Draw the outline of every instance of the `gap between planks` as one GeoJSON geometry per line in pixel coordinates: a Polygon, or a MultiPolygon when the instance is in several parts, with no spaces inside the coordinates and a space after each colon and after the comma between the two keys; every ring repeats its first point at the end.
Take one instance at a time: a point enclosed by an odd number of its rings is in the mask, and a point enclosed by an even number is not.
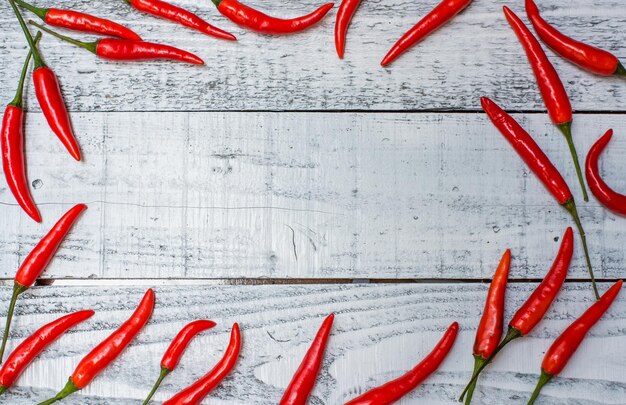
{"type": "MultiPolygon", "coordinates": [[[[431,114],[435,113],[448,114],[484,114],[483,109],[469,109],[465,110],[457,109],[440,108],[424,109],[378,109],[374,110],[360,109],[212,109],[190,110],[137,110],[67,110],[71,113],[82,114],[123,113],[135,113],[139,114],[144,113],[303,113],[318,114],[322,113],[329,114],[420,114],[431,114]]],[[[626,115],[626,111],[608,110],[573,110],[573,115],[626,115]]],[[[541,115],[546,115],[548,110],[505,109],[505,111],[510,114],[541,115]]],[[[30,112],[35,114],[42,113],[38,110],[31,111],[27,107],[24,112],[30,112]]]]}
{"type": "MultiPolygon", "coordinates": [[[[247,285],[251,286],[258,285],[329,285],[352,284],[477,284],[490,283],[492,279],[450,279],[422,278],[418,279],[404,278],[393,279],[389,278],[280,278],[140,278],[131,278],[63,279],[43,278],[36,281],[36,286],[78,286],[82,287],[97,286],[159,286],[174,285],[178,286],[191,285],[224,285],[228,286],[247,285]]],[[[509,284],[539,283],[543,280],[539,278],[529,278],[523,279],[515,278],[507,280],[509,284]]],[[[565,283],[574,284],[589,283],[589,279],[572,278],[566,280],[565,283]]],[[[596,278],[597,283],[614,283],[619,279],[605,278],[596,278]]],[[[0,286],[11,286],[14,279],[3,278],[0,282],[0,286]]]]}

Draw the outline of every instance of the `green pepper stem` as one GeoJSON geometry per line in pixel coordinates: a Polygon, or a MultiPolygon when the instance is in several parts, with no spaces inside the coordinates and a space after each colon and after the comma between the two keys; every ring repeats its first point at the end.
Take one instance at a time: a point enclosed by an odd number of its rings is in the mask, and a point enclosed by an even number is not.
{"type": "Polygon", "coordinates": [[[571,215],[578,229],[581,239],[583,246],[586,262],[596,300],[600,300],[600,297],[596,283],[590,258],[587,245],[586,236],[584,229],[583,229],[574,199],[572,198],[563,204],[563,205],[571,215]]]}
{"type": "Polygon", "coordinates": [[[535,402],[539,395],[541,390],[543,387],[545,385],[551,380],[553,376],[547,373],[542,369],[540,378],[534,391],[530,399],[529,400],[527,405],[531,405],[535,402]]]}
{"type": "Polygon", "coordinates": [[[212,0],[212,1],[215,5],[216,7],[220,7],[219,6],[222,1],[223,0],[212,0]]]}
{"type": "Polygon", "coordinates": [[[79,389],[70,379],[64,388],[54,397],[40,403],[37,405],[49,405],[65,398],[71,394],[78,391],[79,389]]]}
{"type": "Polygon", "coordinates": [[[41,25],[29,19],[29,24],[30,24],[62,40],[82,48],[87,50],[95,54],[96,54],[97,42],[85,42],[79,41],[70,37],[60,34],[41,25]]]}
{"type": "Polygon", "coordinates": [[[573,140],[572,132],[571,130],[572,122],[570,122],[563,124],[558,125],[558,127],[566,138],[575,167],[577,175],[581,188],[583,195],[584,201],[588,203],[589,199],[581,168],[579,161],[578,155],[573,140]]]}
{"type": "Polygon", "coordinates": [[[1,395],[6,391],[8,390],[8,387],[2,386],[0,386],[0,395],[1,395]]]}
{"type": "Polygon", "coordinates": [[[165,377],[170,373],[170,370],[162,366],[161,371],[159,377],[153,387],[146,399],[144,401],[142,405],[147,405],[150,401],[160,386],[165,377]]]}
{"type": "MultiPolygon", "coordinates": [[[[22,107],[24,85],[31,57],[32,57],[32,51],[29,50],[22,69],[18,86],[15,97],[14,98],[9,105],[17,107],[22,107]]],[[[37,33],[34,39],[35,44],[37,44],[41,37],[41,32],[37,32],[37,33]]]]}
{"type": "Polygon", "coordinates": [[[22,7],[25,8],[40,18],[45,21],[46,15],[48,11],[48,9],[40,8],[34,6],[22,0],[15,0],[16,3],[22,7]]]}
{"type": "Polygon", "coordinates": [[[507,334],[494,351],[478,368],[474,370],[474,374],[460,396],[459,402],[463,402],[463,400],[466,394],[470,389],[471,385],[476,383],[477,379],[481,372],[482,372],[498,353],[501,350],[509,343],[514,340],[522,336],[521,332],[513,327],[509,326],[507,334]]]}
{"type": "MultiPolygon", "coordinates": [[[[472,381],[474,382],[470,382],[468,390],[465,397],[464,405],[469,405],[471,402],[475,388],[477,384],[477,380],[472,381]]],[[[474,365],[474,370],[472,376],[473,377],[478,374],[478,371],[483,364],[487,360],[479,355],[474,355],[475,362],[474,365]]]]}
{"type": "Polygon", "coordinates": [[[626,77],[626,69],[622,63],[618,61],[618,65],[616,69],[615,75],[626,77]]]}
{"type": "Polygon", "coordinates": [[[3,338],[2,344],[0,348],[0,363],[2,363],[4,353],[8,339],[11,324],[14,311],[18,296],[29,288],[24,286],[16,282],[14,285],[13,293],[7,315],[5,328],[3,338]]]}
{"type": "Polygon", "coordinates": [[[30,32],[21,14],[16,5],[14,0],[8,0],[18,20],[32,52],[36,69],[45,66],[37,49],[36,45],[30,32]]]}

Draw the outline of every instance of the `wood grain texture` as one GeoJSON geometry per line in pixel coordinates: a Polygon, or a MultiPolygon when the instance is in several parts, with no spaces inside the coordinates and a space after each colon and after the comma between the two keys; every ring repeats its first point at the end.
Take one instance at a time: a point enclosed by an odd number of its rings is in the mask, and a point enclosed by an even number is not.
{"type": "MultiPolygon", "coordinates": [[[[495,96],[509,109],[545,110],[531,72],[519,43],[504,19],[501,9],[504,2],[477,0],[462,14],[386,69],[379,67],[380,61],[395,41],[433,7],[438,1],[377,0],[363,1],[349,30],[346,59],[340,62],[335,53],[333,35],[336,8],[316,27],[306,32],[286,37],[262,36],[237,27],[219,14],[209,0],[180,0],[175,2],[194,11],[221,28],[232,31],[240,40],[235,43],[213,39],[202,34],[134,11],[121,0],[90,2],[82,0],[54,1],[54,6],[89,11],[130,26],[148,40],[168,43],[199,54],[207,63],[207,67],[194,67],[173,63],[113,63],[99,60],[85,51],[45,35],[41,45],[45,59],[59,75],[66,98],[72,111],[249,110],[355,110],[478,109],[480,95],[495,96]]],[[[542,0],[540,6],[546,19],[569,35],[626,57],[626,11],[621,0],[542,0]]],[[[597,77],[581,70],[549,52],[550,57],[561,74],[576,110],[624,111],[626,107],[626,84],[624,79],[597,77]]],[[[0,52],[4,76],[0,83],[0,96],[5,100],[11,99],[26,49],[23,37],[7,3],[0,1],[0,52]]],[[[248,0],[250,4],[277,16],[292,17],[310,11],[321,4],[321,0],[303,0],[283,2],[248,0]]],[[[521,1],[510,5],[525,18],[521,1]]],[[[51,4],[42,0],[37,3],[43,6],[51,4]]],[[[39,109],[34,101],[29,108],[39,109]]]]}
{"type": "MultiPolygon", "coordinates": [[[[86,158],[84,164],[73,163],[49,131],[40,113],[27,116],[29,175],[46,223],[38,226],[21,213],[5,185],[0,186],[0,274],[7,279],[50,226],[74,203],[85,202],[90,206],[43,277],[52,278],[438,278],[490,278],[503,251],[510,246],[514,255],[512,278],[543,278],[571,221],[482,114],[254,113],[79,113],[73,117],[86,158]]],[[[626,258],[625,219],[612,214],[593,201],[585,205],[580,198],[580,208],[598,277],[623,277],[626,258]]],[[[604,129],[613,126],[617,134],[602,159],[603,175],[616,190],[626,190],[626,160],[626,127],[620,115],[580,115],[575,118],[576,141],[583,156],[604,129]]],[[[568,179],[576,196],[580,194],[564,140],[544,114],[517,116],[532,133],[568,179]]],[[[587,277],[578,245],[570,277],[587,277]]]]}
{"type": "MultiPolygon", "coordinates": [[[[153,318],[129,349],[90,386],[65,404],[137,404],[147,393],[158,373],[158,363],[170,340],[184,324],[195,319],[208,318],[217,322],[219,326],[194,340],[179,367],[166,380],[157,398],[162,401],[207,371],[223,353],[232,323],[239,322],[243,332],[243,351],[235,372],[203,403],[210,404],[276,404],[325,315],[334,311],[336,319],[322,370],[310,404],[338,404],[404,372],[430,351],[448,325],[455,319],[461,323],[461,332],[453,350],[437,373],[399,404],[452,404],[470,375],[472,365],[471,348],[486,292],[487,285],[465,285],[422,284],[406,286],[247,286],[225,287],[195,286],[161,287],[156,288],[157,304],[153,318]]],[[[136,288],[120,287],[51,287],[35,288],[24,295],[18,307],[10,348],[42,324],[67,312],[90,307],[97,311],[95,316],[53,345],[31,366],[19,381],[19,387],[0,398],[0,403],[29,404],[43,399],[62,387],[80,358],[128,316],[148,285],[136,288]]],[[[623,330],[626,307],[625,298],[620,296],[602,321],[594,328],[564,372],[545,389],[541,404],[621,404],[626,393],[626,358],[623,350],[626,340],[623,330]]],[[[554,338],[592,302],[592,292],[587,284],[569,284],[560,294],[546,318],[529,337],[515,342],[498,358],[481,380],[475,403],[489,405],[524,403],[535,383],[543,354],[554,338]]],[[[514,284],[507,291],[507,320],[532,291],[534,284],[514,284]]],[[[9,299],[9,288],[0,291],[2,303],[9,299]]]]}

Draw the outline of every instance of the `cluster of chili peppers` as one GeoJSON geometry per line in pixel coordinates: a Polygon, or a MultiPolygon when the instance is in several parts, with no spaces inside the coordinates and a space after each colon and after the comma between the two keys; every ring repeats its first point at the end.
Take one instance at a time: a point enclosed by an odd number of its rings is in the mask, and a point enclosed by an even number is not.
{"type": "MultiPolygon", "coordinates": [[[[155,305],[155,293],[149,289],[130,318],[82,359],[70,377],[66,385],[55,397],[40,403],[42,405],[54,403],[84,388],[119,356],[149,321],[155,305]]],[[[8,339],[13,314],[18,296],[34,285],[37,279],[52,260],[59,247],[80,215],[87,207],[80,203],[68,211],[41,240],[27,257],[16,273],[14,291],[9,307],[0,354],[1,363],[8,339]]],[[[72,327],[94,315],[94,311],[86,310],[64,316],[40,328],[16,347],[0,369],[0,395],[10,388],[33,360],[46,348],[72,327]]],[[[169,400],[166,404],[197,404],[228,375],[235,365],[241,349],[241,337],[238,325],[234,324],[229,345],[223,359],[208,373],[198,381],[169,400]]],[[[165,377],[174,370],[191,340],[199,333],[215,326],[215,322],[208,320],[197,320],[185,326],[174,339],[162,358],[160,377],[144,403],[148,403],[165,377]]],[[[325,336],[327,340],[330,328],[325,336]]]]}
{"type": "MultiPolygon", "coordinates": [[[[51,129],[76,161],[82,158],[56,76],[44,63],[37,47],[41,31],[33,38],[16,5],[31,12],[49,25],[107,37],[93,42],[84,42],[58,33],[35,22],[29,22],[42,31],[87,50],[104,59],[128,61],[166,59],[194,64],[205,64],[197,55],[171,46],[143,41],[134,31],[115,22],[76,11],[36,7],[22,0],[9,0],[29,45],[15,96],[5,110],[1,134],[3,166],[8,185],[20,206],[34,221],[41,222],[41,216],[29,190],[23,148],[23,91],[31,57],[34,61],[33,80],[37,99],[51,129]]],[[[588,332],[610,307],[622,288],[622,281],[618,281],[601,296],[596,285],[584,231],[571,190],[552,162],[520,124],[489,98],[483,97],[480,102],[488,117],[553,196],[571,215],[579,231],[596,302],[556,339],[545,355],[538,384],[528,404],[534,403],[542,387],[562,371],[588,332]]],[[[474,372],[461,397],[467,405],[471,402],[480,374],[508,343],[529,334],[541,321],[555,299],[567,275],[574,249],[573,228],[567,228],[552,268],[511,320],[503,339],[505,295],[511,263],[511,253],[508,249],[503,256],[491,283],[473,347],[474,372]]],[[[564,85],[538,40],[516,14],[505,6],[504,14],[523,47],[533,71],[550,118],[562,132],[568,144],[585,202],[588,197],[572,134],[572,107],[564,85]]],[[[125,350],[150,319],[155,305],[154,293],[150,288],[131,317],[80,361],[65,387],[54,397],[39,405],[52,404],[84,388],[125,350]]],[[[567,37],[543,19],[533,0],[525,0],[526,13],[540,39],[561,56],[584,69],[600,75],[626,75],[626,68],[610,53],[567,37]]],[[[86,206],[79,204],[66,213],[37,245],[17,271],[0,353],[0,363],[5,350],[17,298],[35,283],[86,206]]],[[[450,326],[432,352],[414,368],[401,377],[368,391],[349,401],[345,405],[382,405],[394,403],[414,389],[440,366],[453,346],[460,326],[455,322],[450,326]]],[[[9,389],[29,364],[48,346],[69,329],[91,317],[95,312],[86,310],[64,316],[42,327],[16,347],[0,370],[0,394],[9,389]]],[[[236,0],[212,0],[219,12],[238,25],[263,34],[280,35],[302,31],[321,21],[334,5],[329,3],[306,15],[290,19],[271,17],[236,0]]],[[[334,320],[332,313],[325,319],[281,400],[280,405],[303,405],[307,403],[320,370],[334,320]]],[[[208,373],[164,403],[168,405],[198,404],[233,371],[240,354],[242,341],[239,326],[236,322],[232,328],[230,341],[222,358],[208,373]]],[[[383,59],[380,65],[387,66],[470,5],[472,0],[444,0],[398,40],[383,59]]],[[[236,40],[235,36],[208,23],[194,13],[160,0],[124,0],[135,9],[182,25],[220,39],[236,40]]],[[[589,187],[598,201],[616,213],[626,216],[626,198],[609,187],[600,176],[598,160],[614,134],[610,129],[591,149],[586,160],[585,173],[589,187]]],[[[185,326],[174,339],[162,358],[160,375],[143,404],[148,404],[166,376],[176,368],[185,350],[195,336],[216,325],[212,320],[197,320],[185,326]]],[[[335,47],[339,57],[344,58],[348,27],[360,4],[361,0],[343,0],[338,11],[335,29],[335,47]]]]}
{"type": "MultiPolygon", "coordinates": [[[[15,97],[6,108],[2,123],[1,144],[4,173],[11,192],[22,209],[35,221],[41,222],[41,216],[29,190],[24,155],[23,112],[22,103],[23,91],[30,58],[34,59],[33,81],[37,100],[50,127],[74,159],[81,161],[81,153],[57,78],[51,69],[44,64],[35,40],[28,29],[19,9],[18,5],[38,17],[48,25],[106,37],[92,42],[84,42],[58,33],[31,20],[32,25],[58,38],[87,50],[100,58],[117,61],[132,61],[164,59],[203,66],[204,61],[195,54],[168,45],[144,41],[138,34],[129,28],[110,20],[73,10],[37,7],[23,0],[9,0],[30,47],[30,52],[25,61],[15,97]]],[[[238,25],[260,33],[278,35],[302,31],[320,22],[333,6],[331,2],[306,15],[290,19],[282,19],[269,16],[235,0],[212,0],[220,12],[238,25]]],[[[235,41],[235,36],[210,24],[194,13],[161,0],[123,0],[129,5],[139,11],[174,22],[216,38],[235,41]]]]}
{"type": "MultiPolygon", "coordinates": [[[[517,311],[509,323],[508,330],[504,338],[500,341],[503,331],[503,322],[505,302],[505,293],[511,261],[511,253],[507,250],[494,275],[487,297],[482,317],[477,330],[474,346],[475,367],[470,381],[461,394],[460,401],[470,405],[479,376],[501,350],[512,341],[527,335],[539,324],[558,294],[566,278],[573,254],[574,239],[572,229],[568,228],[563,236],[561,245],[551,269],[526,301],[517,311]]],[[[593,325],[599,321],[619,293],[623,283],[620,279],[578,319],[559,336],[545,355],[542,367],[542,372],[537,388],[528,403],[533,404],[541,388],[554,376],[561,372],[593,325]]]]}
{"type": "MultiPolygon", "coordinates": [[[[570,213],[579,231],[594,293],[597,300],[588,310],[559,336],[545,355],[538,384],[528,403],[533,404],[539,395],[541,388],[554,376],[561,372],[593,325],[602,317],[621,290],[622,284],[621,279],[601,297],[596,284],[585,235],[571,190],[560,173],[530,135],[517,121],[490,99],[483,97],[481,101],[483,109],[492,122],[557,201],[570,213]]],[[[560,250],[550,271],[529,298],[515,314],[509,324],[508,332],[502,340],[505,293],[511,258],[510,251],[506,252],[493,278],[474,345],[475,366],[471,379],[459,398],[467,405],[471,402],[479,375],[508,343],[530,333],[541,320],[556,297],[565,279],[572,258],[574,241],[572,229],[568,228],[563,238],[560,250]]],[[[589,200],[572,135],[572,107],[562,81],[537,40],[519,17],[504,5],[503,10],[506,18],[523,46],[535,76],[550,118],[564,134],[570,149],[585,201],[589,200]]],[[[558,31],[542,18],[533,0],[525,0],[527,15],[540,38],[560,55],[587,70],[602,75],[624,75],[626,71],[616,57],[607,52],[571,39],[558,31]]],[[[626,215],[626,196],[617,193],[604,182],[599,174],[598,159],[612,137],[611,129],[591,148],[586,161],[585,172],[590,189],[602,204],[619,214],[626,215]]]]}
{"type": "MultiPolygon", "coordinates": [[[[551,119],[565,135],[574,161],[577,174],[583,193],[584,200],[589,201],[582,172],[573,141],[571,128],[572,122],[572,108],[566,91],[558,74],[550,62],[538,41],[517,15],[505,6],[504,11],[506,17],[524,47],[551,119]]],[[[614,55],[606,51],[570,38],[548,23],[541,15],[539,9],[533,0],[525,0],[526,13],[539,38],[559,55],[576,65],[590,72],[604,76],[626,76],[626,69],[614,55]]],[[[586,176],[589,187],[598,201],[608,208],[619,214],[626,215],[626,197],[612,190],[600,177],[597,163],[599,155],[611,138],[612,131],[608,131],[590,151],[586,160],[586,176]]]]}

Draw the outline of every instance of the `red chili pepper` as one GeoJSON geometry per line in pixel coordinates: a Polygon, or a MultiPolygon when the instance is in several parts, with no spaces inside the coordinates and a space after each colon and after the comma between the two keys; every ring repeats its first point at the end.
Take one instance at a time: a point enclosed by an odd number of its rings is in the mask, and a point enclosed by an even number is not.
{"type": "MultiPolygon", "coordinates": [[[[23,96],[23,90],[28,67],[32,54],[30,50],[23,65],[18,86],[15,97],[6,108],[3,118],[1,134],[1,139],[2,159],[3,169],[7,183],[13,195],[20,206],[29,216],[37,222],[41,222],[41,216],[33,200],[29,189],[24,158],[24,151],[23,120],[24,112],[22,104],[23,96]]],[[[36,44],[42,33],[38,33],[34,40],[36,44]]]]}
{"type": "Polygon", "coordinates": [[[140,41],[141,37],[133,31],[124,26],[109,20],[76,11],[52,8],[38,8],[22,0],[14,0],[20,5],[36,15],[48,24],[54,26],[89,33],[100,35],[111,36],[127,39],[140,41]]]}
{"type": "Polygon", "coordinates": [[[215,365],[213,369],[206,374],[193,384],[183,390],[170,399],[164,402],[163,405],[199,405],[204,398],[214,389],[218,386],[225,377],[229,374],[236,364],[241,348],[241,337],[239,327],[236,322],[232,328],[229,345],[222,359],[215,365]]]}
{"type": "Polygon", "coordinates": [[[466,8],[468,7],[472,0],[444,0],[438,5],[400,38],[393,46],[381,62],[382,67],[390,64],[402,54],[449,21],[466,8]]]}
{"type": "Polygon", "coordinates": [[[619,194],[610,187],[605,182],[601,177],[598,162],[600,156],[612,138],[613,130],[609,129],[593,146],[588,153],[586,163],[586,175],[587,181],[592,192],[601,204],[613,211],[622,215],[626,215],[626,195],[619,194]]]}
{"type": "Polygon", "coordinates": [[[546,55],[538,41],[517,15],[512,12],[508,7],[504,6],[503,10],[506,17],[522,45],[524,49],[535,76],[540,91],[550,117],[553,122],[561,131],[565,137],[569,147],[583,194],[584,200],[589,201],[576,149],[573,140],[571,128],[573,119],[572,107],[568,95],[558,74],[546,55]]]}
{"type": "Polygon", "coordinates": [[[277,35],[294,33],[307,29],[320,21],[335,4],[329,3],[322,6],[313,12],[304,16],[291,19],[281,19],[269,16],[261,12],[241,3],[237,0],[212,0],[220,12],[222,14],[238,25],[260,33],[277,35]]]}
{"type": "Polygon", "coordinates": [[[229,33],[211,25],[195,14],[189,11],[160,0],[124,0],[131,6],[140,11],[178,23],[217,38],[229,40],[236,40],[235,36],[229,33]]]}
{"type": "Polygon", "coordinates": [[[355,13],[361,2],[361,0],[343,0],[338,10],[335,28],[335,44],[337,53],[340,59],[343,59],[344,55],[346,38],[348,27],[355,13]]]}
{"type": "Polygon", "coordinates": [[[60,245],[79,216],[87,207],[84,203],[75,206],[66,213],[40,241],[26,258],[16,273],[14,281],[14,288],[7,316],[2,345],[0,348],[0,363],[2,360],[6,345],[11,323],[14,310],[18,296],[30,288],[45,269],[51,261],[60,245]]]}
{"type": "Polygon", "coordinates": [[[555,198],[571,215],[580,233],[586,261],[595,296],[599,298],[598,292],[588,251],[585,233],[579,218],[575,202],[569,187],[559,172],[550,160],[527,132],[514,119],[488,98],[482,96],[481,103],[483,108],[493,123],[535,174],[555,198]]]}
{"type": "Polygon", "coordinates": [[[80,161],[81,157],[80,149],[73,132],[69,115],[67,111],[57,78],[53,71],[46,66],[36,68],[33,74],[35,93],[43,113],[51,129],[61,141],[70,154],[75,160],[80,161]]]}
{"type": "Polygon", "coordinates": [[[134,41],[122,39],[110,38],[105,38],[92,42],[82,42],[55,32],[36,23],[31,20],[29,23],[62,40],[73,44],[87,50],[92,53],[104,59],[128,61],[165,59],[200,65],[204,64],[203,60],[197,56],[191,53],[171,46],[141,41],[134,41]]]}
{"type": "Polygon", "coordinates": [[[394,403],[414,389],[437,369],[444,360],[454,344],[459,328],[458,323],[454,322],[448,329],[430,354],[414,368],[404,375],[381,386],[373,389],[346,403],[345,405],[386,405],[394,403]]]}
{"type": "Polygon", "coordinates": [[[74,135],[70,120],[60,88],[55,74],[43,62],[32,37],[15,3],[15,0],[8,0],[18,20],[32,52],[34,60],[34,65],[33,80],[35,89],[35,93],[43,113],[50,127],[60,140],[69,152],[76,160],[80,161],[81,157],[79,147],[74,135]]]}
{"type": "MultiPolygon", "coordinates": [[[[490,286],[482,316],[478,327],[473,350],[473,354],[475,361],[474,371],[476,372],[496,349],[500,341],[503,332],[505,296],[511,261],[511,251],[507,250],[503,256],[497,268],[490,286]]],[[[465,401],[465,404],[470,404],[476,384],[476,380],[469,387],[465,401]]]]}
{"type": "Polygon", "coordinates": [[[149,289],[145,294],[140,303],[130,318],[82,359],[70,377],[68,382],[64,388],[54,397],[39,404],[40,405],[48,405],[63,399],[73,393],[84,388],[100,373],[119,356],[146,324],[150,318],[154,309],[155,299],[153,290],[149,289]]]}
{"type": "Polygon", "coordinates": [[[575,40],[565,35],[552,26],[541,17],[539,10],[533,0],[526,0],[525,6],[528,17],[532,23],[538,35],[547,45],[564,58],[568,60],[582,68],[597,74],[606,76],[619,75],[626,76],[626,69],[613,54],[598,48],[583,43],[575,40]]]}
{"type": "Polygon", "coordinates": [[[66,315],[45,325],[36,331],[16,347],[0,370],[0,395],[10,388],[24,371],[41,352],[60,337],[64,333],[71,328],[94,315],[94,311],[90,310],[85,310],[66,315]]]}
{"type": "Polygon", "coordinates": [[[325,319],[304,358],[302,362],[291,381],[282,398],[278,405],[306,405],[309,396],[315,384],[316,379],[322,364],[324,353],[331,331],[334,318],[334,314],[331,314],[325,319]]]}
{"type": "Polygon", "coordinates": [[[552,266],[550,270],[539,285],[525,302],[518,310],[509,323],[508,331],[505,337],[479,368],[475,370],[472,378],[462,393],[460,399],[461,402],[471,386],[476,382],[481,372],[507,344],[516,339],[525,336],[532,331],[543,318],[560,290],[566,278],[573,254],[574,241],[572,228],[571,227],[566,230],[559,250],[552,266]]]}
{"type": "Polygon", "coordinates": [[[534,404],[543,386],[562,371],[578,348],[589,331],[600,319],[609,308],[621,290],[624,281],[619,280],[597,301],[590,307],[563,332],[554,342],[548,350],[545,355],[542,363],[540,379],[528,403],[530,405],[534,404]]]}
{"type": "Polygon", "coordinates": [[[176,368],[184,352],[192,339],[201,332],[214,327],[216,323],[209,320],[197,320],[186,325],[176,336],[166,351],[161,361],[161,372],[159,377],[153,388],[146,399],[142,404],[145,405],[149,403],[151,399],[158,389],[161,383],[166,376],[176,368]]]}

